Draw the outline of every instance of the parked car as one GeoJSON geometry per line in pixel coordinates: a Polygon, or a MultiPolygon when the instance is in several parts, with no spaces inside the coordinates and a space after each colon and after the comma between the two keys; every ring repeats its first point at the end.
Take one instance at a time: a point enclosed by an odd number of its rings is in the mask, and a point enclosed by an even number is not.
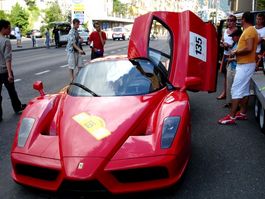
{"type": "MultiPolygon", "coordinates": [[[[71,24],[69,22],[61,21],[55,21],[57,22],[52,22],[49,24],[49,28],[50,26],[53,32],[54,31],[58,32],[58,47],[62,46],[63,45],[67,44],[67,42],[68,34],[71,28],[71,24]]],[[[55,35],[53,33],[52,35],[53,39],[55,35]]]]}
{"type": "Polygon", "coordinates": [[[143,191],[167,187],[174,184],[180,180],[189,162],[191,155],[191,143],[190,104],[187,90],[213,92],[216,88],[216,77],[217,73],[216,62],[216,29],[211,23],[205,23],[189,10],[182,13],[166,12],[151,12],[136,18],[129,43],[127,55],[116,55],[95,59],[87,63],[78,73],[74,81],[70,83],[68,87],[56,94],[44,94],[42,81],[36,81],[32,87],[39,91],[40,95],[30,101],[19,120],[11,152],[12,170],[12,177],[17,183],[41,189],[53,191],[62,190],[89,191],[109,191],[113,193],[121,193],[143,191]],[[158,40],[150,40],[150,33],[159,28],[159,35],[158,40]]]}
{"type": "Polygon", "coordinates": [[[121,39],[126,40],[130,38],[130,31],[127,29],[123,27],[115,27],[111,30],[113,31],[112,35],[112,39],[115,40],[117,40],[115,39],[119,40],[121,39]]]}
{"type": "Polygon", "coordinates": [[[108,28],[104,30],[103,30],[106,34],[107,39],[113,39],[112,36],[113,33],[112,28],[108,28]]]}
{"type": "Polygon", "coordinates": [[[35,37],[38,38],[42,38],[42,34],[40,30],[34,29],[26,33],[26,37],[29,38],[31,38],[33,33],[34,33],[35,37]]]}
{"type": "Polygon", "coordinates": [[[86,43],[88,46],[89,42],[89,31],[90,30],[81,28],[77,30],[79,31],[78,32],[80,36],[83,40],[83,43],[86,43]]]}

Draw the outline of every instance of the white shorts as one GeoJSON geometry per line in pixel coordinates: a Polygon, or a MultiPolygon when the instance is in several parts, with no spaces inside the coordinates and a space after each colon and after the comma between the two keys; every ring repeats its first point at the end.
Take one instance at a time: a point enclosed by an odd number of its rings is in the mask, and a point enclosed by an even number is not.
{"type": "Polygon", "coordinates": [[[250,82],[251,78],[255,71],[256,63],[248,63],[246,64],[237,64],[236,69],[236,71],[234,79],[231,90],[232,99],[240,99],[246,96],[249,96],[250,94],[250,82]]]}
{"type": "Polygon", "coordinates": [[[73,69],[73,70],[77,67],[82,67],[84,66],[83,61],[83,56],[76,52],[72,53],[68,53],[68,65],[69,69],[73,69]]]}

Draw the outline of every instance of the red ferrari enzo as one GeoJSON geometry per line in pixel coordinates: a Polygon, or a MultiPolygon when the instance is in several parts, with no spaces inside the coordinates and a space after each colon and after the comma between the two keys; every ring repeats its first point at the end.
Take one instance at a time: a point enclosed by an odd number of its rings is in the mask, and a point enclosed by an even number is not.
{"type": "Polygon", "coordinates": [[[29,102],[19,121],[11,153],[13,179],[20,184],[53,191],[64,189],[71,190],[105,190],[115,193],[135,192],[166,187],[174,184],[182,177],[191,155],[191,134],[189,98],[186,90],[214,92],[216,87],[216,51],[217,47],[216,32],[213,25],[202,21],[189,10],[181,13],[167,12],[153,12],[140,16],[135,20],[129,44],[127,56],[113,56],[94,60],[88,63],[79,73],[73,82],[63,91],[57,94],[44,94],[41,82],[34,82],[34,88],[40,91],[40,95],[29,102]]]}

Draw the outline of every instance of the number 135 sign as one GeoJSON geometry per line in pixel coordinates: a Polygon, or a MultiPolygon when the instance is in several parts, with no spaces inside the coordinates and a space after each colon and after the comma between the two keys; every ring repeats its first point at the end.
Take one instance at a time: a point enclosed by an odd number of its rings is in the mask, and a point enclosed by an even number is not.
{"type": "Polygon", "coordinates": [[[190,40],[189,51],[189,55],[199,59],[205,62],[206,62],[207,42],[206,38],[202,37],[202,36],[197,34],[193,32],[190,32],[190,40]]]}

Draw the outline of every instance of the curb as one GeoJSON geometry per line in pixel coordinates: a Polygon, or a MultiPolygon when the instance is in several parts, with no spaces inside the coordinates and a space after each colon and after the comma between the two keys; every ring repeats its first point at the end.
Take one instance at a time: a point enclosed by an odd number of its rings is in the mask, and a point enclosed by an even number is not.
{"type": "MultiPolygon", "coordinates": [[[[20,48],[12,49],[12,52],[21,51],[30,50],[35,49],[46,48],[46,46],[40,46],[36,47],[32,47],[22,48],[24,47],[20,48]]],[[[55,47],[55,45],[50,45],[50,47],[55,47]]]]}

